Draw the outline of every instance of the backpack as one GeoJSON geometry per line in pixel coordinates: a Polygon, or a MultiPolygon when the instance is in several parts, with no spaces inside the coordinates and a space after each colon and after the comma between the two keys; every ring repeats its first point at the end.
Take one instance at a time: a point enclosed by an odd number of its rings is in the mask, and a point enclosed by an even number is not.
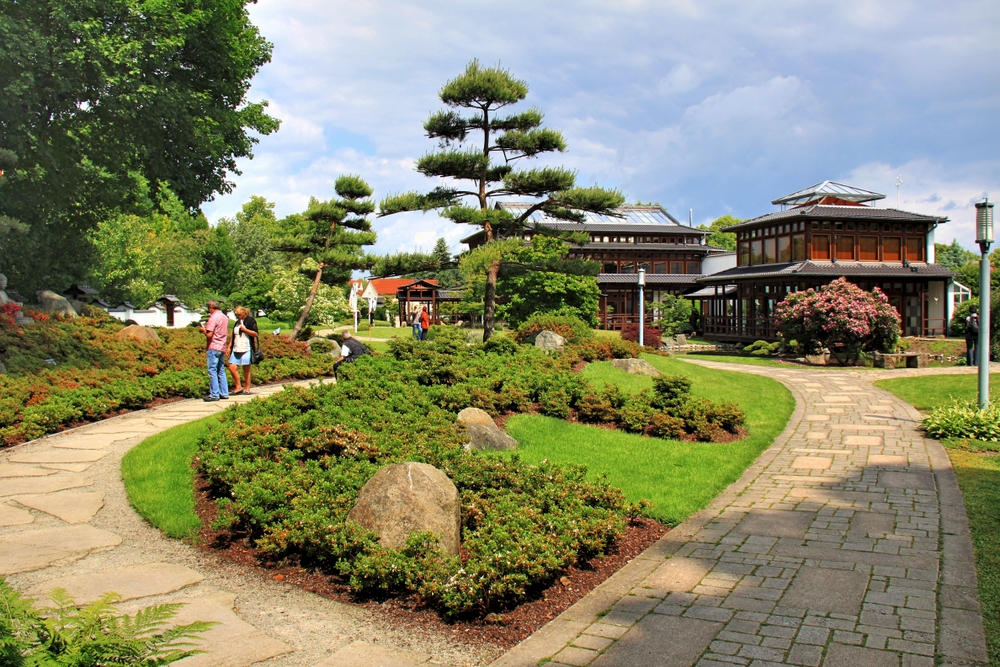
{"type": "Polygon", "coordinates": [[[979,318],[978,314],[970,314],[966,321],[966,336],[968,337],[979,334],[979,318]]]}

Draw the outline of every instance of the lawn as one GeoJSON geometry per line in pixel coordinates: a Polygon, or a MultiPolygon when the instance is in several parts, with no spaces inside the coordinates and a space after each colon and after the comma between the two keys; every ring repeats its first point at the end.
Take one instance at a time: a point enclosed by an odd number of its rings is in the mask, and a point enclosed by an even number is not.
{"type": "MultiPolygon", "coordinates": [[[[922,411],[929,411],[937,407],[949,404],[954,400],[974,402],[978,400],[978,374],[951,375],[947,374],[889,379],[877,381],[875,385],[892,393],[922,411]]],[[[1000,400],[1000,374],[992,373],[990,377],[990,393],[991,401],[1000,400]]]]}
{"type": "Polygon", "coordinates": [[[282,332],[286,333],[290,332],[294,325],[294,323],[278,321],[265,317],[256,318],[259,332],[264,333],[273,333],[273,331],[280,328],[282,332]]]}
{"type": "Polygon", "coordinates": [[[148,438],[128,452],[122,462],[122,475],[130,501],[141,516],[172,538],[194,539],[200,527],[200,520],[195,512],[193,455],[197,452],[199,439],[206,434],[212,423],[218,423],[218,416],[210,416],[199,420],[174,427],[148,438]]]}
{"type": "MultiPolygon", "coordinates": [[[[947,440],[943,442],[948,453],[961,490],[970,524],[978,581],[978,588],[991,665],[1000,664],[1000,457],[996,457],[997,443],[963,440],[947,440]]],[[[954,401],[977,401],[978,385],[977,374],[962,375],[931,375],[883,380],[874,383],[925,412],[954,401]]],[[[990,374],[991,401],[1000,400],[1000,374],[990,374]]]]}
{"type": "MultiPolygon", "coordinates": [[[[631,501],[648,500],[652,503],[651,516],[674,526],[705,506],[740,475],[781,433],[794,409],[794,399],[784,386],[768,378],[700,367],[672,358],[644,355],[646,359],[665,373],[686,375],[693,380],[692,394],[718,401],[736,401],[746,412],[750,436],[741,442],[726,444],[692,443],[661,440],[534,415],[517,415],[507,422],[506,429],[520,443],[518,454],[529,463],[546,459],[559,463],[586,464],[592,476],[607,475],[610,483],[622,489],[631,501]]],[[[647,376],[630,375],[603,362],[588,365],[583,375],[597,386],[612,382],[632,394],[652,386],[652,380],[647,376]]]]}

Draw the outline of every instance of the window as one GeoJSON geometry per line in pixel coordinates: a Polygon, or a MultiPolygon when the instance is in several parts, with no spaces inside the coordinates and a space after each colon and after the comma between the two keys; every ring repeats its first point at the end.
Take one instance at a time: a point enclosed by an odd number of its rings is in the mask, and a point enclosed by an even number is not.
{"type": "Polygon", "coordinates": [[[670,264],[670,274],[679,274],[683,273],[683,262],[677,261],[671,261],[670,264]]]}
{"type": "Polygon", "coordinates": [[[924,242],[922,237],[908,237],[906,240],[906,259],[911,262],[918,262],[923,261],[924,242]]]}
{"type": "Polygon", "coordinates": [[[650,273],[651,269],[650,264],[649,262],[641,262],[637,265],[639,269],[643,269],[646,273],[650,273]]]}
{"type": "Polygon", "coordinates": [[[898,237],[883,237],[883,261],[902,261],[901,239],[898,237]]]}
{"type": "Polygon", "coordinates": [[[804,234],[799,234],[791,236],[792,248],[792,261],[802,261],[806,259],[806,253],[805,238],[804,234]]]}
{"type": "Polygon", "coordinates": [[[610,242],[609,241],[609,237],[608,236],[604,236],[603,238],[603,242],[606,243],[610,242]]]}
{"type": "Polygon", "coordinates": [[[653,272],[657,274],[663,274],[667,273],[667,262],[654,262],[653,267],[654,267],[653,272]]]}
{"type": "Polygon", "coordinates": [[[686,264],[686,273],[691,274],[698,274],[700,271],[700,263],[697,261],[687,261],[686,264]]]}
{"type": "Polygon", "coordinates": [[[603,273],[618,273],[618,267],[616,262],[607,262],[607,261],[603,263],[603,273]]]}
{"type": "Polygon", "coordinates": [[[839,260],[854,260],[855,256],[854,254],[855,236],[839,235],[836,238],[836,258],[839,260]]]}
{"type": "Polygon", "coordinates": [[[750,264],[750,254],[749,243],[743,242],[738,243],[738,266],[746,266],[750,264]]]}
{"type": "Polygon", "coordinates": [[[813,235],[812,240],[812,259],[817,260],[827,260],[831,259],[830,250],[830,237],[827,235],[813,235]]]}
{"type": "Polygon", "coordinates": [[[776,240],[773,238],[765,238],[763,244],[763,263],[774,263],[776,260],[776,240]]]}
{"type": "Polygon", "coordinates": [[[782,236],[777,239],[777,262],[791,262],[791,246],[790,237],[786,236],[782,236]]]}
{"type": "Polygon", "coordinates": [[[634,262],[621,262],[620,267],[620,272],[624,274],[631,274],[635,272],[634,262]]]}
{"type": "Polygon", "coordinates": [[[764,264],[762,240],[758,239],[751,242],[751,263],[754,265],[764,264]]]}
{"type": "Polygon", "coordinates": [[[878,261],[878,237],[874,236],[859,236],[860,255],[859,258],[862,261],[878,261]]]}

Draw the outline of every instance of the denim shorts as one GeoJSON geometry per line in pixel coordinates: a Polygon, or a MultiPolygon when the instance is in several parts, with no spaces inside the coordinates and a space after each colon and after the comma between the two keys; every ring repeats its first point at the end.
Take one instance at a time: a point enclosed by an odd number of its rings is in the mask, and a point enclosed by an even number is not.
{"type": "Polygon", "coordinates": [[[228,363],[231,365],[245,366],[251,364],[251,354],[249,350],[245,352],[232,352],[229,358],[228,363]]]}

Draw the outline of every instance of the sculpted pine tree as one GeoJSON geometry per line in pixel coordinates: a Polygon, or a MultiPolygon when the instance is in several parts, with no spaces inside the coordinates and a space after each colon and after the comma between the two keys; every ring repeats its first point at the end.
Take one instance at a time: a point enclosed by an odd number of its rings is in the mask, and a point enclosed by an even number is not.
{"type": "MultiPolygon", "coordinates": [[[[438,209],[440,215],[457,223],[481,226],[488,244],[532,230],[536,233],[559,235],[531,221],[531,216],[540,211],[556,219],[584,222],[584,212],[611,213],[625,201],[621,193],[597,187],[576,187],[574,171],[556,167],[515,169],[516,161],[566,149],[566,144],[560,132],[542,127],[543,114],[535,108],[505,116],[497,112],[524,99],[528,92],[527,84],[499,67],[484,68],[474,59],[461,75],[445,84],[438,96],[449,108],[432,114],[424,125],[428,137],[439,140],[439,150],[423,156],[417,163],[417,170],[427,176],[458,181],[458,186],[439,186],[424,194],[412,192],[387,196],[380,204],[379,217],[407,211],[438,209]],[[527,197],[535,200],[518,216],[490,205],[498,198],[527,197]]],[[[496,254],[486,269],[484,305],[484,340],[489,339],[495,329],[496,287],[502,259],[496,254]]]]}
{"type": "Polygon", "coordinates": [[[313,278],[313,283],[301,313],[289,336],[294,340],[305,325],[321,282],[329,284],[346,283],[352,270],[368,268],[372,260],[363,252],[363,246],[375,244],[376,235],[367,216],[375,211],[371,187],[358,176],[349,175],[339,177],[334,184],[338,197],[324,202],[312,199],[306,212],[300,216],[290,216],[291,227],[284,230],[274,250],[295,254],[303,258],[300,270],[313,278]]]}

